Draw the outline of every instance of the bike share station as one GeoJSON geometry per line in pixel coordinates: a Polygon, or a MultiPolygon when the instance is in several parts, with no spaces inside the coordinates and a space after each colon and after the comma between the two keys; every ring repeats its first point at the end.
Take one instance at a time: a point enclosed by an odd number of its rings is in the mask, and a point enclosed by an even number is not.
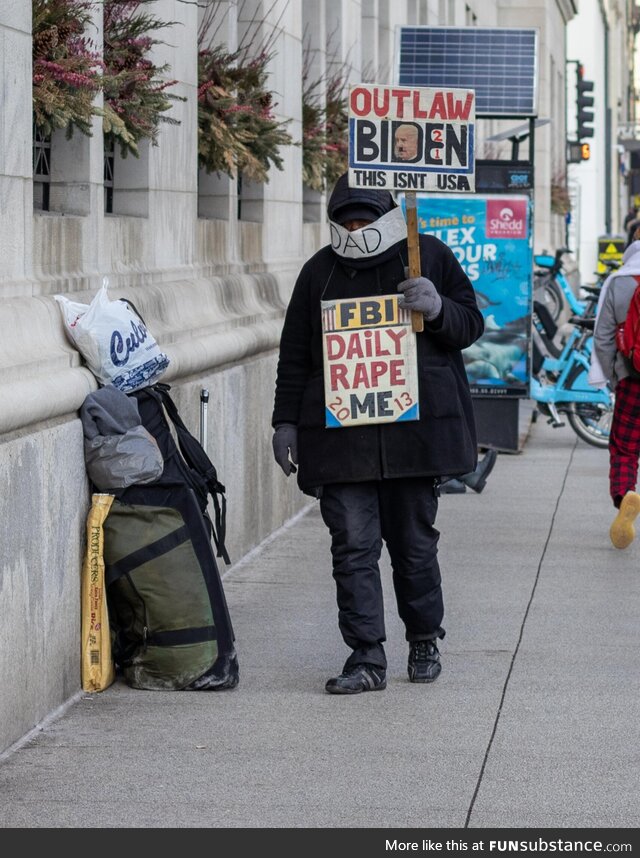
{"type": "Polygon", "coordinates": [[[417,194],[418,231],[434,234],[451,248],[473,285],[486,324],[483,336],[463,353],[475,411],[479,446],[518,453],[527,434],[520,425],[531,415],[520,408],[523,400],[529,400],[531,377],[531,316],[533,285],[532,247],[534,168],[534,129],[545,121],[536,119],[537,29],[406,27],[399,28],[398,84],[429,87],[447,86],[476,91],[476,119],[518,121],[522,124],[486,138],[492,145],[507,140],[512,144],[509,159],[475,159],[475,194],[417,194]],[[528,157],[520,157],[520,144],[528,140],[528,157]]]}

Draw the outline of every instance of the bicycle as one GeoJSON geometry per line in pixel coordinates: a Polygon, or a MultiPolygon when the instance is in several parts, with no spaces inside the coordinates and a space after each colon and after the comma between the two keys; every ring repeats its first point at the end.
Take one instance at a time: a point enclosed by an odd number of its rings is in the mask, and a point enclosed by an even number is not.
{"type": "MultiPolygon", "coordinates": [[[[533,290],[538,292],[544,304],[556,323],[566,305],[574,315],[583,316],[590,312],[590,302],[581,300],[576,297],[562,270],[562,257],[570,251],[566,248],[561,248],[556,251],[555,256],[548,254],[540,254],[534,255],[534,263],[540,267],[534,271],[534,276],[537,280],[533,290]]],[[[580,291],[585,292],[595,289],[599,292],[608,275],[622,264],[617,260],[606,260],[601,263],[605,266],[605,271],[601,273],[596,272],[597,279],[594,287],[582,286],[580,291]]]]}
{"type": "Polygon", "coordinates": [[[546,253],[534,255],[534,262],[539,268],[533,272],[538,282],[533,288],[541,293],[542,302],[548,309],[554,321],[558,320],[563,309],[567,304],[574,315],[583,315],[586,305],[576,297],[562,270],[562,257],[570,251],[566,248],[561,248],[556,251],[555,256],[546,253]]]}
{"type": "MultiPolygon", "coordinates": [[[[581,439],[594,446],[601,448],[608,447],[614,404],[614,393],[608,385],[601,389],[595,388],[588,383],[594,317],[586,318],[574,316],[569,320],[573,329],[561,348],[555,345],[554,338],[557,327],[545,307],[539,302],[534,302],[532,317],[532,376],[530,382],[530,396],[536,403],[538,410],[548,418],[548,422],[555,428],[566,426],[559,414],[566,414],[571,427],[581,439]]],[[[595,296],[586,304],[593,304],[595,296]]]]}

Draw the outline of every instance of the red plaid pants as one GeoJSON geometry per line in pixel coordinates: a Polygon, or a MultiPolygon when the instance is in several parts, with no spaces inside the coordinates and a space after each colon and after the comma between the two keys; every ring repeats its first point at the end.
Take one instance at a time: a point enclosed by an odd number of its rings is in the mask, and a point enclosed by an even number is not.
{"type": "Polygon", "coordinates": [[[609,473],[610,493],[615,506],[619,506],[620,501],[628,491],[635,491],[638,473],[638,462],[640,455],[640,378],[628,377],[619,381],[615,389],[615,404],[609,443],[610,469],[609,473]]]}

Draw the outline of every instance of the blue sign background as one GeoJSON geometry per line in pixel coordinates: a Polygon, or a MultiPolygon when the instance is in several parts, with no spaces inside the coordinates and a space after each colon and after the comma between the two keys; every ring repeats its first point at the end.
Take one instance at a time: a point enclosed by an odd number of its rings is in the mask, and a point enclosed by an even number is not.
{"type": "Polygon", "coordinates": [[[428,196],[417,194],[418,228],[420,232],[434,234],[450,247],[472,282],[485,322],[485,332],[477,342],[463,352],[468,378],[475,395],[528,396],[532,283],[531,203],[528,197],[521,195],[428,196]],[[526,213],[525,236],[500,238],[487,236],[487,203],[492,200],[509,205],[510,201],[525,201],[519,205],[526,213]]]}

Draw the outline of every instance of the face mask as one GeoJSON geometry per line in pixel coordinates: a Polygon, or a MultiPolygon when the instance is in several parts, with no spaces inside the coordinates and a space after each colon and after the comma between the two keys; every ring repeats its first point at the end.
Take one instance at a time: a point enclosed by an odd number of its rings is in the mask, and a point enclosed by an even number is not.
{"type": "Polygon", "coordinates": [[[357,230],[350,232],[340,224],[330,221],[331,246],[335,253],[344,258],[357,260],[375,257],[407,237],[406,223],[400,207],[396,207],[372,223],[357,230]]]}

